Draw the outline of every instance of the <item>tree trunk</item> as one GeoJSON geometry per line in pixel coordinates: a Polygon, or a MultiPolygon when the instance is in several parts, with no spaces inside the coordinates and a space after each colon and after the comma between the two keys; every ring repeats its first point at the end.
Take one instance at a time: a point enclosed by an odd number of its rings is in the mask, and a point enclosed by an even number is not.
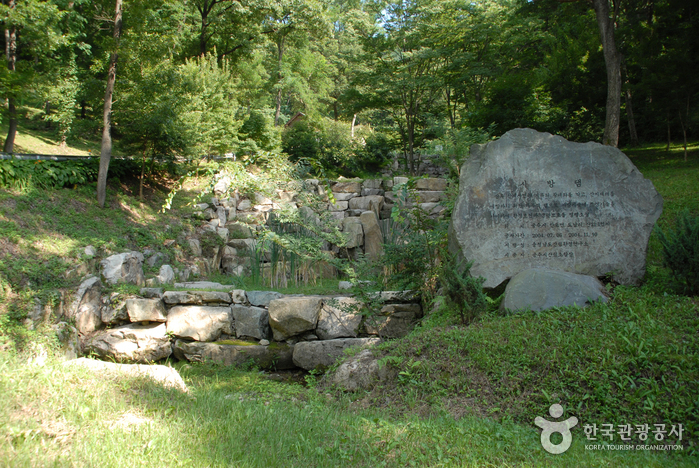
{"type": "Polygon", "coordinates": [[[621,73],[620,74],[621,61],[621,57],[615,45],[614,30],[614,19],[609,17],[609,5],[608,0],[593,0],[593,2],[602,43],[607,75],[608,87],[607,94],[605,128],[603,139],[603,144],[617,147],[618,143],[620,119],[621,73]]]}
{"type": "Polygon", "coordinates": [[[681,111],[678,111],[678,114],[682,131],[683,132],[684,152],[684,160],[686,163],[687,159],[687,136],[686,127],[682,115],[681,111]]]}
{"type": "Polygon", "coordinates": [[[275,126],[279,126],[280,113],[281,109],[282,97],[282,81],[283,77],[282,72],[283,57],[284,47],[284,36],[282,35],[277,42],[278,52],[278,90],[276,98],[276,105],[274,123],[275,126]]]}
{"type": "Polygon", "coordinates": [[[670,149],[672,141],[671,140],[671,129],[669,116],[669,112],[667,110],[666,113],[667,133],[667,140],[666,153],[670,149]]]}
{"type": "MultiPolygon", "coordinates": [[[[14,149],[14,144],[17,128],[17,115],[15,101],[15,97],[10,95],[7,100],[7,104],[9,120],[9,124],[7,137],[5,141],[3,151],[6,153],[12,153],[14,149]]],[[[6,55],[9,73],[14,73],[15,69],[17,41],[17,29],[13,26],[5,30],[5,37],[6,55]]],[[[11,0],[8,5],[10,9],[14,9],[16,4],[15,0],[11,0]]]]}
{"type": "Polygon", "coordinates": [[[628,74],[624,65],[623,69],[626,77],[625,83],[626,82],[625,98],[626,110],[627,117],[630,134],[630,146],[635,147],[639,145],[639,141],[637,132],[635,124],[635,119],[633,111],[632,102],[632,95],[628,78],[628,74]]]}
{"type": "Polygon", "coordinates": [[[120,35],[122,22],[122,0],[116,0],[114,27],[114,32],[113,36],[116,42],[115,49],[111,55],[106,88],[103,112],[103,129],[97,187],[97,197],[99,206],[103,208],[106,200],[106,184],[109,165],[111,157],[112,143],[110,131],[111,121],[112,99],[116,75],[116,68],[118,57],[118,43],[120,35]]]}
{"type": "Polygon", "coordinates": [[[354,139],[354,131],[356,119],[356,114],[354,114],[351,125],[351,138],[354,139]]]}

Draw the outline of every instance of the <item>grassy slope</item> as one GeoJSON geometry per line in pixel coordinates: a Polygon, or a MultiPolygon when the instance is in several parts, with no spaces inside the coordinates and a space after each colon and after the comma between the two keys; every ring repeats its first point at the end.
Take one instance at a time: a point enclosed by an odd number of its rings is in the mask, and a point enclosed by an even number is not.
{"type": "MultiPolygon", "coordinates": [[[[146,383],[100,379],[79,371],[65,371],[51,358],[45,366],[30,365],[6,351],[0,357],[0,465],[19,466],[197,466],[408,466],[538,466],[693,466],[695,461],[685,455],[586,451],[580,426],[574,430],[574,446],[558,458],[542,451],[531,415],[545,415],[550,402],[563,397],[567,409],[580,417],[581,423],[604,422],[618,410],[618,417],[664,417],[697,427],[697,302],[670,295],[667,272],[661,267],[658,246],[651,242],[648,285],[644,290],[621,288],[610,306],[598,306],[584,313],[571,309],[530,316],[504,317],[491,316],[467,330],[435,319],[429,332],[426,326],[398,344],[400,379],[370,394],[338,395],[331,400],[313,390],[264,380],[258,373],[177,364],[192,389],[192,396],[183,396],[146,383]],[[649,395],[656,399],[657,411],[645,409],[649,395]],[[624,387],[626,374],[633,379],[634,391],[624,387]],[[694,420],[675,419],[693,414],[694,420]]],[[[107,210],[96,209],[92,187],[69,190],[15,192],[0,189],[0,283],[0,289],[13,286],[0,305],[1,316],[19,318],[30,297],[62,287],[75,287],[78,279],[65,279],[61,274],[68,264],[76,262],[83,247],[91,243],[106,252],[161,244],[186,229],[174,212],[167,216],[157,214],[158,196],[141,203],[127,195],[127,185],[114,185],[107,210]]],[[[678,155],[651,148],[631,152],[632,159],[661,192],[666,203],[661,225],[670,225],[674,214],[687,205],[698,215],[699,153],[695,146],[687,164],[678,155]]]]}

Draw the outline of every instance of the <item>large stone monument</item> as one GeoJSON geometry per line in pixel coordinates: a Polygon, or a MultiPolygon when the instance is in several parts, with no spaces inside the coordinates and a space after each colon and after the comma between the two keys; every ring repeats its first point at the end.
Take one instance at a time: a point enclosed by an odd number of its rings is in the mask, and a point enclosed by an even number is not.
{"type": "Polygon", "coordinates": [[[572,143],[561,137],[528,129],[514,129],[491,143],[471,146],[470,157],[461,168],[459,193],[452,217],[449,242],[451,251],[473,263],[471,274],[486,277],[485,287],[495,287],[523,270],[539,267],[593,276],[612,275],[615,280],[623,284],[636,284],[644,274],[648,240],[652,229],[662,210],[662,199],[649,180],[645,179],[629,159],[618,149],[596,143],[572,143]]]}

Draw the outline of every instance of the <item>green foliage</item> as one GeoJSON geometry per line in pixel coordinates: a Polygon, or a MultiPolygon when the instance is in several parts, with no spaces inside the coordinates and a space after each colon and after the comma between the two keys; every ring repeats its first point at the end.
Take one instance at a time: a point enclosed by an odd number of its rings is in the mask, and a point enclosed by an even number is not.
{"type": "Polygon", "coordinates": [[[53,187],[57,188],[81,185],[96,180],[98,168],[96,160],[75,161],[77,160],[59,161],[5,159],[0,161],[0,187],[10,187],[24,189],[32,185],[43,188],[53,187]]]}
{"type": "Polygon", "coordinates": [[[446,305],[452,310],[457,312],[460,317],[462,324],[467,324],[473,322],[485,310],[487,303],[486,296],[483,291],[483,284],[486,279],[481,277],[475,278],[470,274],[471,263],[458,262],[455,257],[444,251],[441,256],[441,269],[439,278],[446,301],[446,305]]]}
{"type": "Polygon", "coordinates": [[[307,119],[303,119],[284,131],[282,135],[282,148],[290,157],[294,161],[298,161],[306,165],[310,165],[317,175],[323,175],[327,173],[353,176],[367,171],[376,170],[383,166],[389,159],[394,146],[389,138],[385,135],[365,127],[356,127],[355,132],[355,138],[351,136],[351,123],[326,119],[315,122],[307,119]]]}
{"type": "Polygon", "coordinates": [[[486,129],[467,127],[460,129],[456,129],[448,130],[442,138],[430,141],[428,145],[428,150],[432,153],[438,155],[438,160],[440,164],[448,168],[452,178],[458,179],[461,167],[469,155],[470,147],[474,144],[480,144],[485,143],[490,139],[495,129],[491,126],[486,129]]]}
{"type": "Polygon", "coordinates": [[[655,230],[663,249],[664,265],[670,269],[675,279],[682,284],[685,293],[692,295],[699,295],[699,217],[690,215],[689,210],[684,210],[676,220],[676,227],[666,234],[657,224],[655,230]]]}

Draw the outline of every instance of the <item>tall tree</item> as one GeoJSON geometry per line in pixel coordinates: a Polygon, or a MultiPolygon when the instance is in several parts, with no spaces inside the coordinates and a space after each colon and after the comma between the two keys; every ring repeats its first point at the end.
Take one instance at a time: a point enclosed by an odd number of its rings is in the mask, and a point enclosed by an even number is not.
{"type": "Polygon", "coordinates": [[[613,7],[610,11],[609,0],[593,0],[594,7],[604,54],[607,73],[607,93],[605,127],[603,139],[603,144],[618,147],[621,107],[621,55],[617,48],[615,38],[615,25],[621,0],[612,0],[613,7]]]}
{"type": "Polygon", "coordinates": [[[118,58],[118,50],[122,24],[122,0],[116,0],[115,5],[114,28],[113,34],[114,44],[114,48],[111,54],[110,59],[106,86],[103,110],[103,127],[99,169],[97,185],[97,197],[99,206],[104,207],[106,199],[106,184],[112,149],[111,128],[111,123],[112,101],[116,76],[116,69],[118,58]]]}

